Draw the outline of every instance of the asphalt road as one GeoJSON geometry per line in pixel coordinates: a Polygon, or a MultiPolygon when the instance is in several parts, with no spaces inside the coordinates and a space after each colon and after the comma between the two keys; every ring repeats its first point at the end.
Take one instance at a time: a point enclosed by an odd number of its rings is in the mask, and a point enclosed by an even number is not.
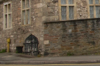
{"type": "Polygon", "coordinates": [[[40,64],[36,65],[32,64],[0,64],[0,66],[100,66],[100,63],[95,63],[91,64],[40,64]]]}

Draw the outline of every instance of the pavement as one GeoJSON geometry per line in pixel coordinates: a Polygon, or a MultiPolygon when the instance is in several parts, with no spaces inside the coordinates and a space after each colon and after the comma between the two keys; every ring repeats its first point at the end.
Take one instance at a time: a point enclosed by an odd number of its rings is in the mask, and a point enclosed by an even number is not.
{"type": "Polygon", "coordinates": [[[100,63],[100,56],[92,56],[94,55],[88,56],[73,56],[59,57],[36,57],[28,55],[21,54],[11,53],[0,53],[0,64],[75,64],[88,63],[100,63]]]}

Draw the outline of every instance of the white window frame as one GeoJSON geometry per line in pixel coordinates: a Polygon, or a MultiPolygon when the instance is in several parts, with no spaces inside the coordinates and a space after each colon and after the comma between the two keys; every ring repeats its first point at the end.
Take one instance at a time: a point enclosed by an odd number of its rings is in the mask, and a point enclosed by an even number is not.
{"type": "Polygon", "coordinates": [[[3,4],[3,29],[11,29],[12,27],[12,3],[11,2],[7,2],[3,4]],[[10,9],[11,7],[10,11],[8,11],[9,7],[8,6],[10,3],[10,9]],[[9,14],[11,17],[11,21],[9,21],[9,14]],[[4,19],[6,19],[5,15],[7,15],[7,21],[4,19]],[[7,10],[5,10],[6,7],[4,6],[7,6],[7,10]],[[7,11],[6,13],[4,12],[7,11]],[[5,24],[6,24],[6,25],[5,26],[5,24]]]}
{"type": "Polygon", "coordinates": [[[93,6],[94,8],[94,14],[93,18],[99,18],[97,17],[96,16],[96,7],[99,6],[100,8],[100,0],[99,0],[99,4],[95,4],[95,0],[93,0],[93,4],[91,4],[90,5],[89,0],[87,0],[88,2],[88,9],[89,7],[88,12],[88,16],[89,14],[88,18],[92,18],[90,16],[90,6],[93,6]]]}
{"type": "Polygon", "coordinates": [[[66,4],[61,4],[61,0],[59,0],[59,17],[62,22],[61,10],[61,7],[64,6],[68,7],[66,9],[67,13],[66,11],[66,20],[72,20],[74,19],[69,19],[69,7],[72,6],[74,7],[74,16],[73,16],[75,20],[77,16],[76,13],[76,0],[72,0],[74,1],[73,4],[68,4],[68,0],[66,0],[66,4]]]}
{"type": "Polygon", "coordinates": [[[29,7],[26,7],[27,4],[26,3],[27,0],[25,0],[25,8],[23,8],[23,0],[21,0],[21,22],[24,27],[25,25],[30,25],[31,24],[31,0],[29,0],[29,7]],[[23,22],[23,11],[25,11],[25,23],[23,22]],[[29,17],[27,17],[27,13],[26,12],[27,10],[29,10],[29,17]],[[27,22],[28,20],[27,19],[29,18],[29,23],[27,22]],[[26,23],[26,24],[25,24],[26,23]]]}

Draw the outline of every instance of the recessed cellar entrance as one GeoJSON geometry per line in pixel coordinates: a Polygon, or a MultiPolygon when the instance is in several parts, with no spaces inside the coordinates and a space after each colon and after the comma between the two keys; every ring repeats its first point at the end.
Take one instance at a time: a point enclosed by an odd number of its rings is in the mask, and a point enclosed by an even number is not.
{"type": "Polygon", "coordinates": [[[30,53],[36,55],[39,53],[38,48],[38,44],[39,44],[38,40],[35,36],[31,34],[31,35],[28,36],[25,40],[24,46],[24,50],[26,53],[30,53]]]}
{"type": "Polygon", "coordinates": [[[23,46],[17,46],[16,49],[17,54],[18,53],[22,53],[23,51],[23,46]]]}

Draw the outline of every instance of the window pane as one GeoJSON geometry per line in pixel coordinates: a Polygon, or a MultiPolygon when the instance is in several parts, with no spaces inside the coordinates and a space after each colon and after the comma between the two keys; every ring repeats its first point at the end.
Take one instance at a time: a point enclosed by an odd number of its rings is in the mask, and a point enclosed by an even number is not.
{"type": "Polygon", "coordinates": [[[66,0],[61,0],[61,4],[66,4],[66,0]]]}
{"type": "Polygon", "coordinates": [[[26,7],[29,8],[29,0],[26,0],[26,7]]]}
{"type": "Polygon", "coordinates": [[[69,19],[74,19],[74,6],[69,6],[69,19]]]}
{"type": "Polygon", "coordinates": [[[7,13],[7,5],[5,5],[5,13],[7,13]]]}
{"type": "Polygon", "coordinates": [[[92,6],[90,6],[90,18],[94,18],[94,7],[92,6]]]}
{"type": "Polygon", "coordinates": [[[99,0],[95,0],[95,4],[99,4],[99,0]]]}
{"type": "Polygon", "coordinates": [[[73,0],[68,0],[69,4],[73,4],[74,3],[73,0]]]}
{"type": "Polygon", "coordinates": [[[61,14],[62,20],[66,20],[66,6],[62,6],[61,9],[61,14]]]}
{"type": "Polygon", "coordinates": [[[9,19],[9,27],[11,27],[11,14],[8,15],[9,19]]]}
{"type": "Polygon", "coordinates": [[[100,18],[100,6],[96,6],[96,18],[100,18]]]}
{"type": "Polygon", "coordinates": [[[11,12],[11,4],[8,4],[8,12],[11,12]]]}
{"type": "Polygon", "coordinates": [[[23,10],[22,15],[23,21],[22,19],[24,26],[26,24],[25,19],[25,10],[24,12],[23,10]]]}
{"type": "Polygon", "coordinates": [[[22,7],[24,10],[25,6],[25,0],[22,0],[22,7]]]}
{"type": "Polygon", "coordinates": [[[5,15],[5,28],[7,28],[7,15],[5,15]]]}
{"type": "Polygon", "coordinates": [[[93,0],[89,0],[89,4],[93,4],[93,0]]]}
{"type": "Polygon", "coordinates": [[[30,24],[30,12],[31,11],[27,10],[27,20],[28,22],[26,23],[30,24]]]}

